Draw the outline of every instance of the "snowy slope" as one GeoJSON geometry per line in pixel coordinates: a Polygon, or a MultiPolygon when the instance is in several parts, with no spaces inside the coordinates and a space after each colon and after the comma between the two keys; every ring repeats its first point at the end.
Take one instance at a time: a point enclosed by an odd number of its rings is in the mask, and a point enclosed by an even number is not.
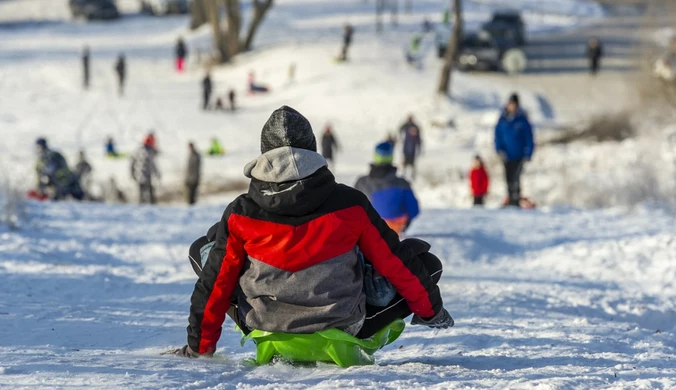
{"type": "MultiPolygon", "coordinates": [[[[11,0],[0,2],[0,88],[8,93],[0,94],[0,168],[21,189],[30,188],[35,137],[46,136],[55,148],[64,152],[72,165],[80,148],[88,152],[99,186],[112,177],[134,197],[135,188],[128,175],[128,160],[108,160],[103,157],[103,143],[112,135],[121,151],[128,153],[138,147],[145,133],[153,128],[158,136],[163,190],[181,185],[188,141],[193,140],[203,150],[214,135],[222,139],[229,154],[224,159],[206,159],[204,176],[212,183],[241,178],[241,167],[257,155],[258,147],[257,133],[271,111],[285,103],[307,114],[318,134],[328,121],[333,124],[344,151],[338,156],[337,175],[349,184],[368,167],[374,144],[396,130],[410,112],[415,115],[428,136],[421,170],[432,176],[441,174],[439,160],[451,170],[465,170],[483,135],[488,135],[504,100],[515,86],[510,82],[484,81],[480,75],[455,74],[453,102],[432,98],[440,64],[434,56],[431,36],[426,37],[428,50],[423,70],[415,70],[405,63],[403,53],[413,32],[419,30],[424,17],[437,22],[446,3],[440,0],[416,1],[413,15],[401,14],[397,30],[387,25],[382,37],[374,35],[372,3],[354,0],[331,3],[321,0],[282,0],[275,5],[260,32],[256,51],[238,58],[234,64],[213,70],[216,96],[224,96],[230,88],[236,89],[241,110],[235,115],[201,112],[199,84],[205,72],[195,61],[199,50],[203,56],[210,50],[208,29],[189,32],[187,17],[150,18],[138,14],[133,1],[121,2],[125,18],[107,23],[70,22],[65,0],[11,0]],[[339,52],[341,27],[347,20],[357,26],[349,65],[336,65],[330,60],[339,52]],[[192,53],[187,74],[177,75],[172,68],[173,44],[179,35],[186,36],[192,53]],[[117,97],[112,65],[119,52],[128,54],[128,92],[122,100],[117,97]],[[86,92],[81,89],[80,52],[85,44],[92,49],[92,88],[86,92]],[[246,76],[253,69],[259,81],[270,85],[274,93],[267,96],[246,95],[246,76]],[[455,121],[456,131],[443,131],[431,125],[455,121]],[[293,62],[297,68],[296,81],[289,84],[286,71],[293,62]]],[[[574,0],[541,2],[537,7],[525,0],[513,4],[514,8],[522,5],[536,16],[526,15],[530,32],[571,27],[604,15],[594,2],[574,0]]],[[[502,5],[466,1],[465,14],[469,28],[476,27],[502,5]]],[[[524,90],[521,97],[535,123],[552,121],[542,113],[538,97],[524,90]]],[[[465,204],[467,197],[464,180],[445,199],[427,199],[429,205],[465,204]]],[[[421,187],[434,179],[422,179],[421,187]]]]}
{"type": "Polygon", "coordinates": [[[42,387],[227,389],[298,388],[587,388],[673,388],[676,384],[675,340],[676,296],[676,242],[674,217],[659,211],[641,210],[630,213],[617,209],[590,211],[563,209],[539,212],[427,210],[410,232],[430,242],[446,268],[439,286],[447,306],[456,319],[456,328],[439,332],[410,325],[400,339],[377,354],[378,366],[345,370],[323,365],[317,368],[294,368],[280,364],[257,368],[246,367],[240,360],[254,355],[254,345],[239,346],[239,335],[227,321],[215,360],[191,360],[157,355],[162,351],[185,343],[189,298],[195,279],[187,259],[187,245],[219,217],[223,207],[178,208],[172,207],[33,205],[28,208],[31,222],[22,232],[0,232],[0,388],[42,387]]]}

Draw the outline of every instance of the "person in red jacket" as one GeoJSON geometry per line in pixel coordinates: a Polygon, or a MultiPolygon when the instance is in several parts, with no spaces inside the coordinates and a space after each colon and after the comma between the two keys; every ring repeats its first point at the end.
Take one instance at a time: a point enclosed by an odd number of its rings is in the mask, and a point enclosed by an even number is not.
{"type": "Polygon", "coordinates": [[[453,327],[453,319],[445,308],[438,285],[442,270],[441,261],[429,251],[431,245],[416,239],[400,240],[398,234],[388,227],[365,195],[356,189],[337,183],[324,158],[317,151],[317,144],[309,121],[294,109],[284,106],[273,113],[263,128],[261,136],[261,155],[245,166],[244,174],[250,179],[249,191],[235,199],[226,209],[220,221],[191,246],[190,260],[198,277],[191,299],[187,345],[174,353],[187,357],[208,356],[214,353],[227,315],[247,334],[253,330],[305,334],[335,328],[362,339],[368,338],[393,321],[414,314],[411,324],[439,328],[453,327]],[[392,289],[392,295],[379,294],[382,289],[392,289]]]}
{"type": "Polygon", "coordinates": [[[473,199],[474,197],[474,206],[484,206],[484,199],[488,192],[489,184],[489,177],[485,168],[483,161],[480,156],[476,155],[472,168],[469,173],[470,183],[473,199]]]}

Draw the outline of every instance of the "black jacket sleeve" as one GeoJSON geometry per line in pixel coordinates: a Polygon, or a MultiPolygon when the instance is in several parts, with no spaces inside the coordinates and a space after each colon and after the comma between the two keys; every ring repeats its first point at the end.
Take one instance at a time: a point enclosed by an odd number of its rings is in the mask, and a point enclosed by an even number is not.
{"type": "Polygon", "coordinates": [[[418,253],[407,244],[400,241],[398,234],[389,227],[365,197],[363,197],[362,206],[366,215],[365,227],[359,242],[360,249],[378,272],[390,282],[407,302],[412,312],[424,318],[432,317],[443,309],[443,303],[438,287],[423,264],[418,258],[418,253]]]}

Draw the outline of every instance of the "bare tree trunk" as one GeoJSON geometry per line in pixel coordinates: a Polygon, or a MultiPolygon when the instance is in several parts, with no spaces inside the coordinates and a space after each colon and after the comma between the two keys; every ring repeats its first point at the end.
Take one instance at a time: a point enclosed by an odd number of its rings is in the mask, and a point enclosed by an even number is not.
{"type": "Polygon", "coordinates": [[[382,32],[383,28],[382,17],[382,13],[384,12],[385,4],[385,0],[376,0],[375,4],[376,6],[376,30],[378,33],[382,32]]]}
{"type": "Polygon", "coordinates": [[[254,14],[252,20],[249,25],[245,39],[240,46],[240,51],[246,51],[250,50],[256,33],[259,26],[263,20],[267,12],[273,4],[273,0],[253,0],[253,10],[254,14]]]}
{"type": "Polygon", "coordinates": [[[250,50],[256,33],[268,10],[272,7],[274,0],[252,0],[253,18],[247,29],[245,38],[240,40],[242,25],[242,18],[240,4],[240,0],[193,0],[191,23],[191,28],[195,29],[206,23],[211,24],[214,46],[220,57],[219,62],[227,62],[234,56],[243,51],[250,50]],[[225,6],[225,20],[227,24],[224,29],[221,23],[221,6],[225,6]]]}
{"type": "Polygon", "coordinates": [[[241,26],[241,17],[240,4],[239,0],[225,0],[227,27],[226,39],[229,57],[236,55],[240,50],[239,38],[241,26]]]}
{"type": "Polygon", "coordinates": [[[407,14],[411,14],[412,13],[413,3],[412,5],[412,0],[406,0],[406,12],[407,14]]]}
{"type": "Polygon", "coordinates": [[[453,4],[454,16],[453,14],[454,20],[453,31],[449,39],[443,65],[437,90],[438,93],[443,94],[450,95],[451,91],[451,77],[453,68],[455,64],[459,47],[462,37],[463,28],[462,13],[462,0],[451,0],[453,4]]]}
{"type": "Polygon", "coordinates": [[[230,58],[230,52],[223,32],[221,28],[220,19],[220,0],[204,0],[203,7],[204,5],[204,11],[207,19],[212,28],[212,32],[214,41],[214,46],[220,56],[219,61],[222,62],[227,62],[230,58]]]}

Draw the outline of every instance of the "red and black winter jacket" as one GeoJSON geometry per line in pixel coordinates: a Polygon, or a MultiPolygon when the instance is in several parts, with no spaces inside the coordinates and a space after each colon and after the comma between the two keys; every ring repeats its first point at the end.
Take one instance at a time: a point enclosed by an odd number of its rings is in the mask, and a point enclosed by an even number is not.
{"type": "Polygon", "coordinates": [[[188,346],[202,354],[213,352],[219,339],[226,313],[233,304],[237,306],[238,313],[252,329],[292,333],[310,333],[331,328],[347,330],[363,322],[365,315],[362,269],[358,261],[357,248],[382,276],[392,283],[414,313],[424,318],[434,317],[444,307],[438,288],[416,255],[380,217],[364,194],[350,187],[336,183],[323,158],[314,152],[290,148],[280,148],[268,152],[245,168],[245,173],[252,178],[248,194],[240,196],[227,207],[219,224],[215,242],[192,296],[188,333],[188,346]],[[237,301],[232,300],[235,288],[239,286],[237,301]]]}

